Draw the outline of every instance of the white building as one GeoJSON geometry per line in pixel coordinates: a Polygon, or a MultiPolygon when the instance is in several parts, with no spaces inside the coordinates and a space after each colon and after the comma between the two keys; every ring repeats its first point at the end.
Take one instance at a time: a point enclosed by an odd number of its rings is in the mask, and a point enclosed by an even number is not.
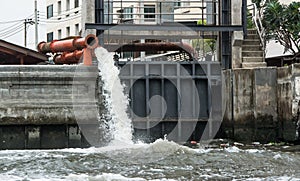
{"type": "Polygon", "coordinates": [[[46,12],[47,18],[47,42],[51,41],[55,39],[60,39],[65,38],[71,36],[76,36],[80,35],[81,27],[81,12],[82,0],[47,0],[46,4],[47,8],[46,12]]]}
{"type": "Polygon", "coordinates": [[[105,14],[108,13],[107,9],[110,8],[110,13],[114,13],[105,17],[105,22],[116,23],[122,23],[145,24],[158,24],[168,22],[183,22],[194,21],[196,22],[201,19],[209,19],[212,21],[213,15],[217,13],[216,2],[218,1],[206,0],[208,1],[192,0],[185,0],[182,2],[179,0],[168,0],[164,1],[158,0],[144,0],[142,1],[124,0],[116,2],[110,1],[110,5],[105,2],[106,11],[105,14]],[[207,14],[210,14],[208,18],[207,14]]]}
{"type": "MultiPolygon", "coordinates": [[[[203,18],[199,14],[203,13],[205,14],[209,11],[218,11],[215,9],[201,9],[200,6],[209,7],[213,4],[204,2],[200,3],[199,0],[185,0],[184,2],[180,2],[180,0],[170,0],[166,2],[157,0],[145,0],[141,1],[123,0],[121,5],[120,1],[115,2],[112,0],[110,1],[104,1],[105,10],[105,23],[116,23],[153,24],[166,22],[187,21],[197,21],[202,18],[207,19],[206,14],[203,18]],[[107,15],[108,12],[113,14],[107,15]]],[[[47,41],[51,41],[54,39],[61,39],[70,36],[75,36],[80,35],[80,32],[84,27],[81,22],[94,22],[94,8],[94,0],[90,1],[74,0],[46,0],[47,36],[47,41]],[[84,18],[82,18],[82,11],[86,14],[84,18]],[[85,3],[83,7],[81,3],[85,3]]]]}

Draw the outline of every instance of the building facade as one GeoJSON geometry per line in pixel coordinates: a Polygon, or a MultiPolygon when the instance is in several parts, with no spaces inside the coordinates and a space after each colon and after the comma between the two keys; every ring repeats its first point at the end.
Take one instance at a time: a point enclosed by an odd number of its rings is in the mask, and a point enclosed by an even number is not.
{"type": "MultiPolygon", "coordinates": [[[[54,39],[61,39],[70,36],[84,36],[91,33],[99,36],[101,45],[112,46],[122,46],[129,43],[166,42],[171,42],[178,43],[182,42],[190,44],[198,53],[199,60],[204,61],[208,60],[217,61],[225,61],[229,68],[230,65],[231,48],[224,46],[230,46],[230,33],[234,29],[240,31],[242,26],[241,17],[241,8],[245,1],[240,1],[236,0],[232,2],[228,0],[224,1],[216,0],[164,0],[162,1],[156,0],[87,0],[83,1],[79,0],[47,0],[47,41],[51,41],[54,39]],[[118,25],[116,24],[133,24],[140,25],[139,27],[151,25],[155,26],[155,31],[149,31],[147,28],[142,31],[134,28],[132,32],[127,29],[115,31],[101,28],[118,25]],[[176,26],[179,26],[180,32],[175,29],[171,31],[159,29],[159,26],[171,24],[175,22],[179,22],[176,26]],[[98,24],[99,28],[87,28],[86,25],[95,23],[98,24]],[[197,29],[196,31],[186,31],[188,26],[197,29]],[[198,25],[207,25],[208,27],[199,28],[198,25]],[[235,12],[230,10],[235,8],[235,12]],[[229,27],[232,25],[237,27],[229,27]]],[[[143,59],[143,51],[138,55],[133,56],[131,51],[130,56],[135,58],[139,56],[143,59]]],[[[153,52],[149,51],[145,55],[153,55],[153,52]]],[[[121,54],[129,54],[126,52],[121,52],[121,54]]]]}
{"type": "Polygon", "coordinates": [[[55,39],[62,39],[71,36],[76,36],[80,35],[81,27],[81,14],[82,0],[47,0],[46,8],[47,24],[47,42],[51,41],[55,39]]]}
{"type": "Polygon", "coordinates": [[[202,19],[207,19],[212,20],[212,15],[217,15],[218,7],[218,0],[176,0],[172,1],[168,0],[161,1],[157,0],[145,0],[141,1],[137,0],[124,0],[120,1],[116,0],[111,1],[107,0],[104,3],[104,22],[109,24],[111,23],[122,24],[120,23],[135,24],[159,24],[167,22],[185,22],[198,21],[202,19]]]}

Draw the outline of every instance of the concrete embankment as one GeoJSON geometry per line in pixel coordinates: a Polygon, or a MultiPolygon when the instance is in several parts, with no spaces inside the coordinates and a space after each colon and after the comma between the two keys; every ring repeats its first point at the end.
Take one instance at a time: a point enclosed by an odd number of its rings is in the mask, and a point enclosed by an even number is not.
{"type": "MultiPolygon", "coordinates": [[[[86,117],[89,118],[93,115],[92,108],[95,107],[97,102],[94,95],[94,100],[88,100],[87,98],[91,88],[95,94],[95,76],[92,72],[97,73],[97,67],[87,67],[79,71],[78,66],[0,66],[0,149],[48,148],[84,147],[89,145],[82,136],[77,125],[74,112],[74,107],[82,108],[81,114],[86,117]]],[[[93,119],[86,119],[86,126],[95,131],[95,122],[88,122],[93,119]]]]}
{"type": "Polygon", "coordinates": [[[224,127],[228,135],[239,141],[259,141],[263,142],[276,141],[291,141],[295,140],[296,130],[296,122],[298,118],[298,103],[300,99],[300,64],[295,64],[288,67],[274,68],[270,67],[264,68],[227,70],[223,72],[225,79],[225,91],[224,93],[227,101],[224,119],[224,127]]]}
{"type": "MultiPolygon", "coordinates": [[[[83,135],[90,135],[89,142],[102,144],[103,133],[99,128],[98,116],[104,115],[103,99],[100,85],[97,80],[98,71],[97,67],[59,66],[0,66],[0,149],[50,148],[81,147],[90,146],[83,135]],[[86,134],[81,133],[83,127],[86,134]]],[[[275,68],[237,69],[223,71],[224,79],[223,97],[226,101],[225,111],[222,129],[228,136],[239,141],[255,141],[266,142],[282,140],[291,141],[295,139],[300,96],[300,63],[287,67],[275,68]]],[[[170,87],[167,80],[161,80],[157,73],[152,77],[145,74],[145,78],[136,83],[142,87],[151,86],[153,82],[161,89],[151,89],[150,93],[138,91],[139,86],[132,86],[136,89],[132,90],[131,95],[135,92],[145,95],[155,92],[170,92],[170,87]],[[145,80],[149,79],[149,84],[145,80]]],[[[187,105],[184,109],[180,108],[188,99],[188,87],[178,89],[184,100],[177,100],[178,104],[171,106],[174,97],[180,97],[170,94],[162,93],[169,107],[166,113],[171,115],[168,111],[177,110],[195,110],[187,105]]],[[[208,77],[210,82],[217,82],[213,79],[219,80],[219,76],[208,76],[201,77],[197,73],[197,66],[192,64],[186,64],[182,66],[174,65],[174,75],[181,75],[182,67],[191,71],[193,77],[204,84],[208,77]]],[[[158,130],[148,129],[142,131],[155,137],[163,134],[162,130],[167,131],[170,124],[183,126],[186,121],[184,116],[189,117],[189,115],[182,114],[184,122],[169,121],[165,116],[158,130]]],[[[203,115],[218,102],[212,93],[211,98],[207,95],[201,93],[200,100],[211,100],[211,107],[208,103],[202,106],[203,115]]],[[[184,85],[186,77],[182,76],[174,84],[184,85]]],[[[202,129],[197,127],[194,137],[200,137],[202,129]]],[[[207,118],[200,120],[195,120],[192,124],[200,122],[204,126],[207,118]]],[[[206,90],[206,87],[196,85],[197,91],[206,90]]],[[[135,97],[136,101],[140,100],[147,105],[143,97],[135,97]]],[[[151,64],[149,71],[160,66],[151,64]]],[[[137,113],[142,104],[136,104],[137,113]]],[[[148,65],[140,65],[143,71],[148,65]]],[[[167,71],[170,66],[163,66],[167,71]]],[[[142,124],[150,122],[143,120],[142,124]]],[[[136,80],[134,75],[131,80],[136,80]]],[[[164,70],[160,67],[156,70],[164,70]]]]}

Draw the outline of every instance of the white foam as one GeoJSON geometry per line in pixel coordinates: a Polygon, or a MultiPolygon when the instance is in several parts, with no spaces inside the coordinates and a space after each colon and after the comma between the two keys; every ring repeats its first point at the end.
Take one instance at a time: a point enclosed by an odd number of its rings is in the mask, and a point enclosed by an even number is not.
{"type": "Polygon", "coordinates": [[[249,149],[245,150],[246,152],[251,153],[260,153],[267,152],[265,150],[253,149],[249,149]]]}
{"type": "Polygon", "coordinates": [[[239,147],[233,146],[231,147],[225,148],[226,151],[230,153],[237,153],[241,151],[241,149],[237,148],[239,147]]]}
{"type": "Polygon", "coordinates": [[[145,179],[141,178],[131,178],[123,176],[119,174],[107,173],[103,173],[103,174],[95,176],[90,176],[86,174],[79,174],[81,175],[72,174],[66,177],[66,180],[77,181],[89,181],[93,180],[102,181],[136,181],[145,181],[145,179]]]}
{"type": "Polygon", "coordinates": [[[269,180],[284,181],[300,181],[300,178],[296,178],[288,176],[277,176],[279,177],[273,176],[275,177],[260,178],[256,178],[240,179],[233,179],[233,181],[239,181],[243,180],[248,181],[260,181],[269,180]]]}
{"type": "Polygon", "coordinates": [[[3,181],[14,181],[19,180],[34,181],[65,181],[65,179],[51,178],[31,178],[27,176],[26,177],[22,177],[13,175],[5,174],[0,174],[0,180],[3,181]]]}
{"type": "Polygon", "coordinates": [[[132,124],[126,112],[128,105],[128,97],[124,95],[124,88],[120,81],[119,77],[119,72],[118,68],[114,64],[113,57],[113,53],[108,52],[105,48],[100,47],[95,49],[95,53],[98,59],[98,67],[100,71],[99,74],[103,82],[104,95],[106,99],[106,106],[108,110],[112,120],[104,120],[112,128],[111,132],[114,140],[119,140],[117,141],[128,143],[132,143],[132,124]]]}
{"type": "Polygon", "coordinates": [[[283,157],[279,154],[277,154],[272,157],[277,160],[278,159],[283,157]]]}

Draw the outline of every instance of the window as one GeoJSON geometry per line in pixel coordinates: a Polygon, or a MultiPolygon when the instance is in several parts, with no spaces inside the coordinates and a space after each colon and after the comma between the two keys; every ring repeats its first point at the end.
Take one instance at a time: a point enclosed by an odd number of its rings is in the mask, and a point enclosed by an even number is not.
{"type": "Polygon", "coordinates": [[[47,33],[47,42],[49,42],[53,41],[53,32],[49,32],[51,33],[47,33]]]}
{"type": "Polygon", "coordinates": [[[74,4],[74,8],[80,7],[79,6],[79,0],[75,0],[74,4]]]}
{"type": "Polygon", "coordinates": [[[79,24],[75,24],[75,34],[78,35],[79,35],[79,24]]]}
{"type": "Polygon", "coordinates": [[[58,1],[58,15],[62,14],[61,13],[61,1],[58,1]]]}
{"type": "Polygon", "coordinates": [[[124,18],[127,19],[133,19],[133,7],[128,7],[124,8],[124,18]]]}
{"type": "Polygon", "coordinates": [[[70,0],[66,0],[66,10],[69,11],[70,9],[70,0]]]}
{"type": "Polygon", "coordinates": [[[155,21],[155,5],[145,5],[144,8],[144,17],[145,21],[155,21]]]}
{"type": "Polygon", "coordinates": [[[62,37],[62,33],[61,29],[59,30],[58,31],[58,39],[61,39],[62,37]]]}
{"type": "Polygon", "coordinates": [[[49,5],[48,7],[47,5],[47,19],[48,19],[52,17],[53,17],[53,5],[49,5]]]}
{"type": "Polygon", "coordinates": [[[70,27],[66,27],[66,37],[69,37],[70,35],[70,27]]]}
{"type": "Polygon", "coordinates": [[[175,9],[176,8],[177,8],[181,6],[181,4],[180,0],[178,0],[174,2],[175,9]]]}

